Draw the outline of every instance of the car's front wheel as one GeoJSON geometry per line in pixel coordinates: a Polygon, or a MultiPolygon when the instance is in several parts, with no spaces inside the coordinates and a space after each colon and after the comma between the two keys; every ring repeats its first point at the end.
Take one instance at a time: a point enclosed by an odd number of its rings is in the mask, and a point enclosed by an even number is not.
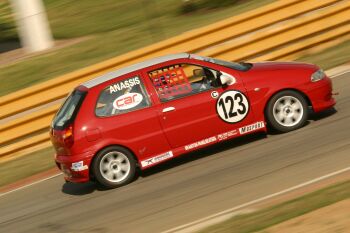
{"type": "Polygon", "coordinates": [[[297,129],[301,127],[305,124],[307,120],[308,110],[308,105],[306,100],[303,95],[295,91],[290,90],[286,90],[278,93],[273,96],[268,103],[266,110],[266,119],[270,127],[277,131],[282,132],[288,132],[297,129]]]}
{"type": "Polygon", "coordinates": [[[136,167],[136,162],[133,156],[130,151],[125,148],[118,146],[112,146],[102,150],[98,153],[93,161],[92,166],[92,170],[95,178],[98,183],[107,188],[115,188],[126,184],[132,181],[135,175],[136,167]]]}

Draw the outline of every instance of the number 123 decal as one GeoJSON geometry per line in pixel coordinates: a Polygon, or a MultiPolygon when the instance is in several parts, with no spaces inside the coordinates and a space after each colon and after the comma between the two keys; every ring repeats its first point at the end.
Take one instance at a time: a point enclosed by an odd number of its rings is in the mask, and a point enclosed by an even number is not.
{"type": "Polygon", "coordinates": [[[217,112],[221,119],[228,123],[234,123],[239,122],[245,118],[249,110],[249,103],[247,97],[242,93],[238,91],[233,90],[229,90],[221,94],[216,103],[216,108],[217,112]]]}

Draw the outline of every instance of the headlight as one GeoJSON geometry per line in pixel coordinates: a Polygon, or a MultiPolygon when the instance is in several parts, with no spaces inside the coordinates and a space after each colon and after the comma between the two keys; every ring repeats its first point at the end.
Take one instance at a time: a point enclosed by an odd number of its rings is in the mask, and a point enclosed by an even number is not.
{"type": "Polygon", "coordinates": [[[311,80],[312,82],[316,82],[321,80],[325,78],[326,75],[325,74],[323,70],[321,69],[317,71],[311,75],[311,80]]]}

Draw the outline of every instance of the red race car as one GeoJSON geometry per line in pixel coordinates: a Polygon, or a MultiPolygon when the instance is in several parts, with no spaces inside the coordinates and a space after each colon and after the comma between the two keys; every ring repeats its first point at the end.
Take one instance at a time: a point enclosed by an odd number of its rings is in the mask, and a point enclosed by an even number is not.
{"type": "Polygon", "coordinates": [[[260,131],[266,131],[267,127],[280,132],[287,132],[302,127],[308,119],[308,107],[316,113],[336,105],[332,94],[332,83],[322,70],[312,64],[276,62],[252,63],[235,63],[207,57],[183,53],[156,58],[100,76],[77,87],[68,97],[53,120],[50,133],[52,142],[56,151],[55,159],[58,167],[63,171],[66,181],[83,182],[94,180],[106,187],[113,188],[132,182],[138,169],[145,169],[188,152],[225,140],[260,131]]]}

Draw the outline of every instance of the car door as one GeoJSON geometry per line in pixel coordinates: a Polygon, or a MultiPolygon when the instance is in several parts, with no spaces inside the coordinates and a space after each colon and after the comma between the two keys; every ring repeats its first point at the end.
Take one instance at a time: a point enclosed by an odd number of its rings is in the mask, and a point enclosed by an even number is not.
{"type": "MultiPolygon", "coordinates": [[[[158,119],[158,115],[154,110],[142,78],[136,71],[117,78],[105,83],[94,90],[92,98],[97,99],[95,110],[96,119],[90,121],[86,120],[82,122],[89,122],[90,127],[96,127],[101,134],[103,139],[98,142],[94,142],[95,144],[104,143],[104,145],[95,145],[100,148],[106,145],[119,145],[124,146],[133,151],[140,161],[159,155],[163,154],[170,151],[170,146],[164,137],[164,133],[158,119]]],[[[141,161],[142,168],[148,166],[152,163],[144,165],[141,161]]]]}
{"type": "MultiPolygon", "coordinates": [[[[185,150],[192,150],[196,148],[238,135],[237,129],[254,121],[254,117],[249,108],[249,103],[244,86],[237,73],[234,73],[235,83],[229,86],[222,86],[218,78],[219,74],[223,71],[202,62],[194,63],[188,60],[184,62],[160,65],[147,73],[158,97],[158,101],[157,110],[162,128],[167,139],[170,145],[173,149],[182,147],[185,150]]],[[[231,74],[225,73],[230,76],[231,74]]]]}

